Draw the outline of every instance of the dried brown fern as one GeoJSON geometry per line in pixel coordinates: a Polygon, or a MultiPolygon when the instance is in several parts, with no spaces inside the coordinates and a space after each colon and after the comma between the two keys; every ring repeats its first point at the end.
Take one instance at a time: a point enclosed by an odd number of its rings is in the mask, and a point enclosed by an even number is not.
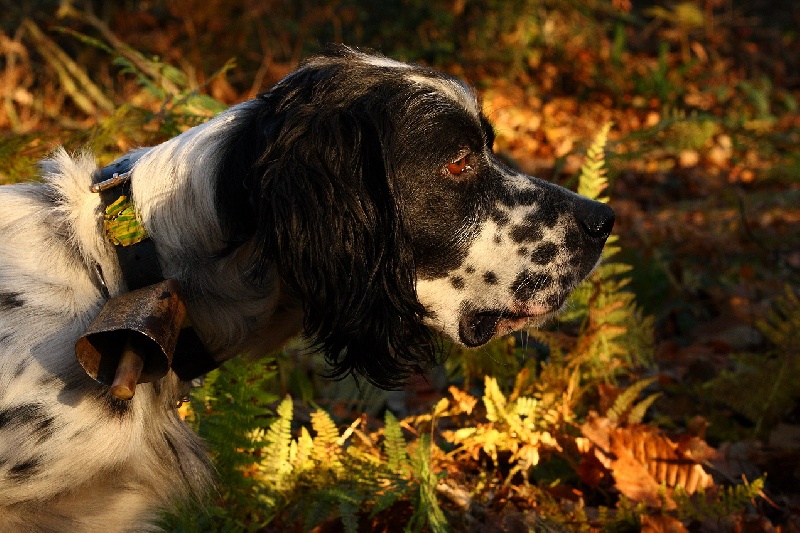
{"type": "Polygon", "coordinates": [[[613,476],[615,489],[634,501],[641,501],[650,506],[672,508],[676,507],[672,498],[672,491],[679,487],[689,495],[700,489],[714,486],[713,480],[698,461],[686,454],[680,444],[674,441],[655,428],[639,425],[620,427],[607,418],[592,414],[580,428],[584,439],[578,439],[579,449],[599,462],[613,476]]]}

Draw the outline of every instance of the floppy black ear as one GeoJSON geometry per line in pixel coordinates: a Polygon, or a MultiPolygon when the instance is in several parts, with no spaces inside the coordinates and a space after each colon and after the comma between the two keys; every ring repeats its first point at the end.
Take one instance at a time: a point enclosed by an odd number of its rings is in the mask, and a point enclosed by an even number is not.
{"type": "Polygon", "coordinates": [[[262,161],[258,201],[254,263],[255,272],[266,273],[271,264],[277,264],[281,277],[304,305],[306,333],[333,366],[332,376],[342,376],[356,371],[378,386],[391,387],[399,385],[406,376],[435,360],[433,334],[421,323],[426,312],[416,298],[414,262],[400,208],[395,199],[392,172],[386,150],[390,134],[379,115],[356,105],[345,109],[307,113],[298,108],[280,119],[280,131],[262,161]]]}

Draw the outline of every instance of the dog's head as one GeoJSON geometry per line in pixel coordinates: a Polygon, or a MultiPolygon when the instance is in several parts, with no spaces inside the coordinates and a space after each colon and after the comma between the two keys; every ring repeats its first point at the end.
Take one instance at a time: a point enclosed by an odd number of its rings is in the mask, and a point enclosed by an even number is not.
{"type": "Polygon", "coordinates": [[[436,342],[430,327],[471,348],[521,327],[539,324],[559,309],[572,289],[594,268],[615,220],[611,208],[506,167],[492,154],[493,133],[472,92],[465,84],[442,73],[341,47],[307,61],[247,109],[252,116],[238,129],[227,148],[216,196],[229,241],[249,244],[253,280],[268,278],[274,268],[304,308],[306,333],[323,349],[339,374],[358,370],[377,384],[394,385],[411,370],[433,360],[436,342]]]}

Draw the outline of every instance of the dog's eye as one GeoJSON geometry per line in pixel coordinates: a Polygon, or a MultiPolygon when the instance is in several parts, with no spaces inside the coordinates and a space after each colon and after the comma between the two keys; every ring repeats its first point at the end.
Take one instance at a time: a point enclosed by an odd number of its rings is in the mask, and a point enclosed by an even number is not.
{"type": "Polygon", "coordinates": [[[445,167],[448,173],[454,176],[459,176],[465,172],[471,170],[472,167],[469,163],[469,154],[463,156],[449,164],[445,167]]]}

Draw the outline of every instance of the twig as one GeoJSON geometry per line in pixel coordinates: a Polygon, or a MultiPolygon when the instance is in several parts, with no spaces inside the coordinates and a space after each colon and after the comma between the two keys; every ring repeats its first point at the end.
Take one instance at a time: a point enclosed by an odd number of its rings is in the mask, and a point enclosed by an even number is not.
{"type": "Polygon", "coordinates": [[[13,74],[13,71],[16,66],[18,54],[16,48],[24,49],[20,42],[22,30],[18,29],[13,39],[9,39],[4,33],[0,33],[0,43],[6,50],[5,84],[3,92],[4,110],[14,132],[19,132],[22,128],[22,124],[20,119],[13,104],[13,91],[11,86],[13,74]]]}
{"type": "Polygon", "coordinates": [[[68,14],[86,22],[98,30],[109,45],[118,53],[123,57],[133,63],[137,69],[159,82],[167,92],[176,95],[180,93],[180,89],[149,62],[138,52],[116,37],[113,31],[102,21],[96,17],[93,13],[85,11],[79,12],[73,10],[68,14]]]}
{"type": "Polygon", "coordinates": [[[452,502],[462,510],[467,511],[473,506],[472,498],[468,492],[461,487],[454,487],[447,483],[443,482],[439,482],[436,486],[436,491],[441,495],[445,497],[452,502]]]}
{"type": "Polygon", "coordinates": [[[54,41],[47,37],[31,19],[25,19],[20,26],[29,34],[45,59],[57,72],[63,87],[80,109],[90,115],[95,115],[98,108],[107,113],[113,113],[114,105],[92,81],[83,69],[64,52],[54,41]]]}
{"type": "Polygon", "coordinates": [[[254,77],[248,97],[253,98],[262,91],[262,85],[267,73],[271,70],[274,60],[268,37],[262,24],[256,24],[256,28],[262,51],[262,60],[254,77]]]}

